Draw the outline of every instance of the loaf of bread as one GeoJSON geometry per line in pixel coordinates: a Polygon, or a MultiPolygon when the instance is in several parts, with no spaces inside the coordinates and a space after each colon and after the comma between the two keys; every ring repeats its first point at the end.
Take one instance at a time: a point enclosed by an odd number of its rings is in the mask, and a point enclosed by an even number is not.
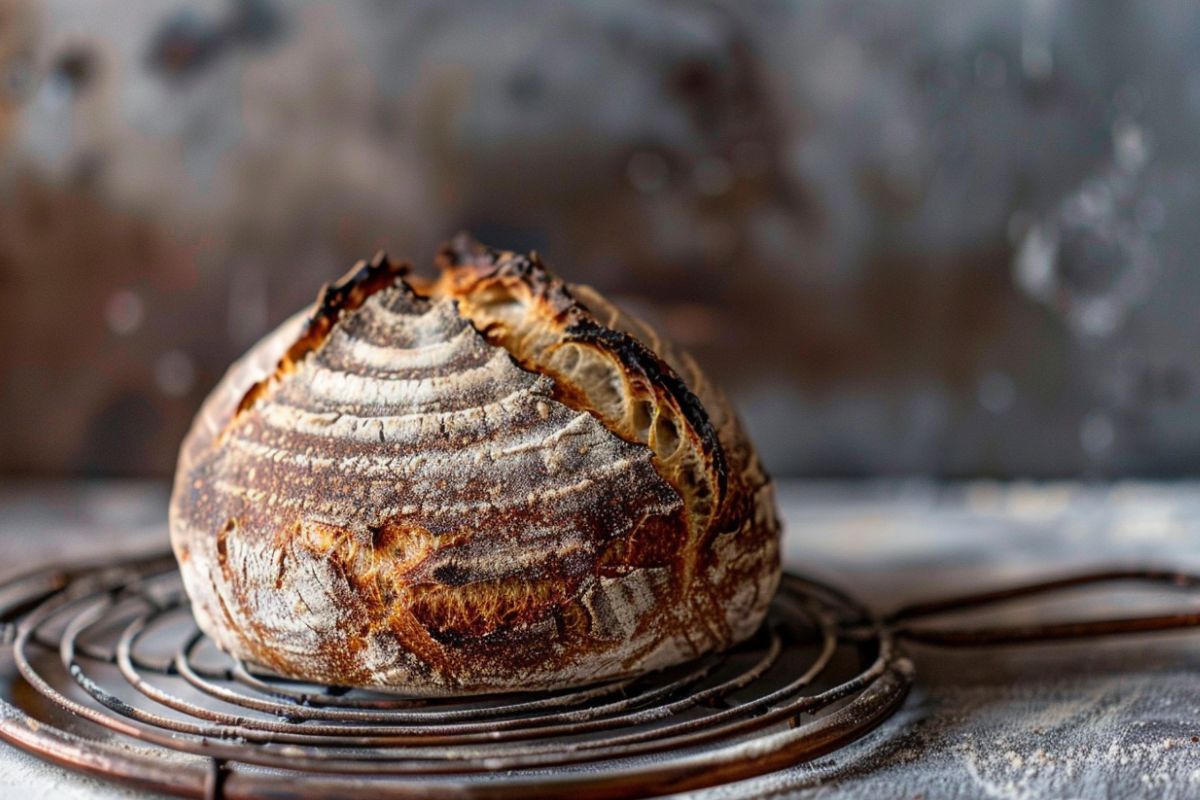
{"type": "Polygon", "coordinates": [[[778,528],[770,482],[726,401],[685,354],[587,287],[566,285],[547,271],[537,257],[494,251],[461,236],[439,254],[440,277],[422,280],[381,255],[324,289],[314,307],[290,319],[234,365],[206,401],[181,449],[170,512],[171,539],[197,622],[222,650],[285,675],[327,684],[367,687],[425,696],[559,688],[643,673],[728,647],[758,629],[779,579],[778,528]]]}

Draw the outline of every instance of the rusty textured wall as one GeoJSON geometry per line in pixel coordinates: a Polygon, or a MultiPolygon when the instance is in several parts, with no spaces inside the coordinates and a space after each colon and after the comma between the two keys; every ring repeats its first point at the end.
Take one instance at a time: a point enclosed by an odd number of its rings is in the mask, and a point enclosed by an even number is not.
{"type": "Polygon", "coordinates": [[[1199,274],[1195,268],[1200,86],[1200,12],[1192,3],[954,2],[374,2],[0,0],[0,473],[168,474],[186,422],[227,363],[355,259],[382,247],[426,265],[438,241],[462,227],[499,246],[539,249],[561,272],[612,293],[659,323],[728,384],[773,470],[785,474],[1041,475],[1194,472],[1200,450],[1199,274]]]}

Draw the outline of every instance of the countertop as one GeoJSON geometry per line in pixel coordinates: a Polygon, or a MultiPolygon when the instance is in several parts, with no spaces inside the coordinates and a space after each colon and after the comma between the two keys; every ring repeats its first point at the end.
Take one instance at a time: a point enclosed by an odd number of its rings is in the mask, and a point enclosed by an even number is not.
{"type": "MultiPolygon", "coordinates": [[[[917,669],[916,686],[899,713],[866,738],[838,752],[782,772],[702,793],[707,799],[772,795],[831,798],[1012,798],[1130,796],[1193,797],[1200,788],[1200,704],[1200,636],[1199,632],[1148,635],[1125,640],[956,651],[910,646],[917,669]]],[[[834,583],[883,611],[910,601],[1099,566],[1141,564],[1200,570],[1200,483],[1037,484],[893,482],[783,482],[780,486],[787,567],[834,583]]],[[[11,574],[33,565],[135,552],[165,543],[166,486],[153,483],[9,483],[0,486],[0,533],[5,556],[0,572],[11,574]]],[[[137,794],[62,770],[0,744],[0,795],[23,798],[129,798],[137,794]]],[[[1057,614],[1099,613],[1120,608],[1200,607],[1182,594],[1165,599],[1109,590],[1049,606],[1057,614]]]]}

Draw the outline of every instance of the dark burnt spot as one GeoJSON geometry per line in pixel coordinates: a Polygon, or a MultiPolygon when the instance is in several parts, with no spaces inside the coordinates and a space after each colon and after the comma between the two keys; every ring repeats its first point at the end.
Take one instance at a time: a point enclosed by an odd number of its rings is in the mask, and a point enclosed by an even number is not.
{"type": "Polygon", "coordinates": [[[374,550],[386,552],[394,546],[398,538],[400,527],[390,522],[379,525],[368,526],[368,531],[371,538],[371,543],[374,550]]]}
{"type": "Polygon", "coordinates": [[[450,563],[437,566],[432,573],[435,580],[446,585],[457,586],[463,585],[469,582],[471,578],[471,572],[465,568],[455,563],[450,563]]]}
{"type": "Polygon", "coordinates": [[[469,633],[460,632],[454,629],[431,626],[427,628],[430,636],[439,643],[454,648],[459,648],[465,645],[471,644],[474,637],[469,633]]]}
{"type": "Polygon", "coordinates": [[[400,279],[409,271],[406,264],[393,261],[381,250],[369,261],[360,261],[338,281],[324,286],[318,296],[316,309],[310,318],[306,332],[311,333],[324,327],[331,327],[343,313],[360,307],[367,298],[378,291],[398,283],[416,302],[420,298],[400,279]]]}

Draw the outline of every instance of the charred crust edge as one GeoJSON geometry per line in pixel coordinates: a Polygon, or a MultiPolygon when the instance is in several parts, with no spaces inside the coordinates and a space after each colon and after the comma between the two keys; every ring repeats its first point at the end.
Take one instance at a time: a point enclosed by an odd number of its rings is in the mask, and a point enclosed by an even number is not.
{"type": "Polygon", "coordinates": [[[679,376],[659,357],[631,335],[604,326],[589,315],[577,321],[564,331],[571,341],[596,346],[613,354],[626,369],[643,374],[650,383],[664,388],[675,401],[687,422],[700,437],[706,455],[712,458],[718,481],[719,496],[723,498],[727,491],[728,473],[724,452],[716,431],[702,403],[679,376]]]}
{"type": "Polygon", "coordinates": [[[630,334],[610,328],[601,323],[584,304],[575,298],[562,280],[552,275],[545,267],[535,250],[527,256],[509,251],[501,251],[482,244],[466,233],[459,233],[439,250],[437,265],[443,269],[469,267],[474,269],[474,280],[513,277],[525,284],[533,296],[543,300],[563,326],[567,340],[597,347],[613,355],[626,369],[644,375],[649,382],[666,390],[676,403],[688,423],[700,438],[705,454],[711,458],[718,482],[719,502],[726,495],[729,476],[727,462],[721,442],[704,406],[679,375],[657,354],[630,334]]]}
{"type": "Polygon", "coordinates": [[[360,307],[371,296],[380,291],[398,285],[415,301],[421,300],[403,279],[410,269],[406,263],[393,261],[381,250],[369,261],[361,260],[338,280],[324,285],[318,294],[316,302],[298,338],[288,348],[271,373],[251,385],[239,402],[229,424],[233,424],[244,412],[248,410],[281,378],[294,369],[295,365],[323,344],[343,315],[360,307]]]}

